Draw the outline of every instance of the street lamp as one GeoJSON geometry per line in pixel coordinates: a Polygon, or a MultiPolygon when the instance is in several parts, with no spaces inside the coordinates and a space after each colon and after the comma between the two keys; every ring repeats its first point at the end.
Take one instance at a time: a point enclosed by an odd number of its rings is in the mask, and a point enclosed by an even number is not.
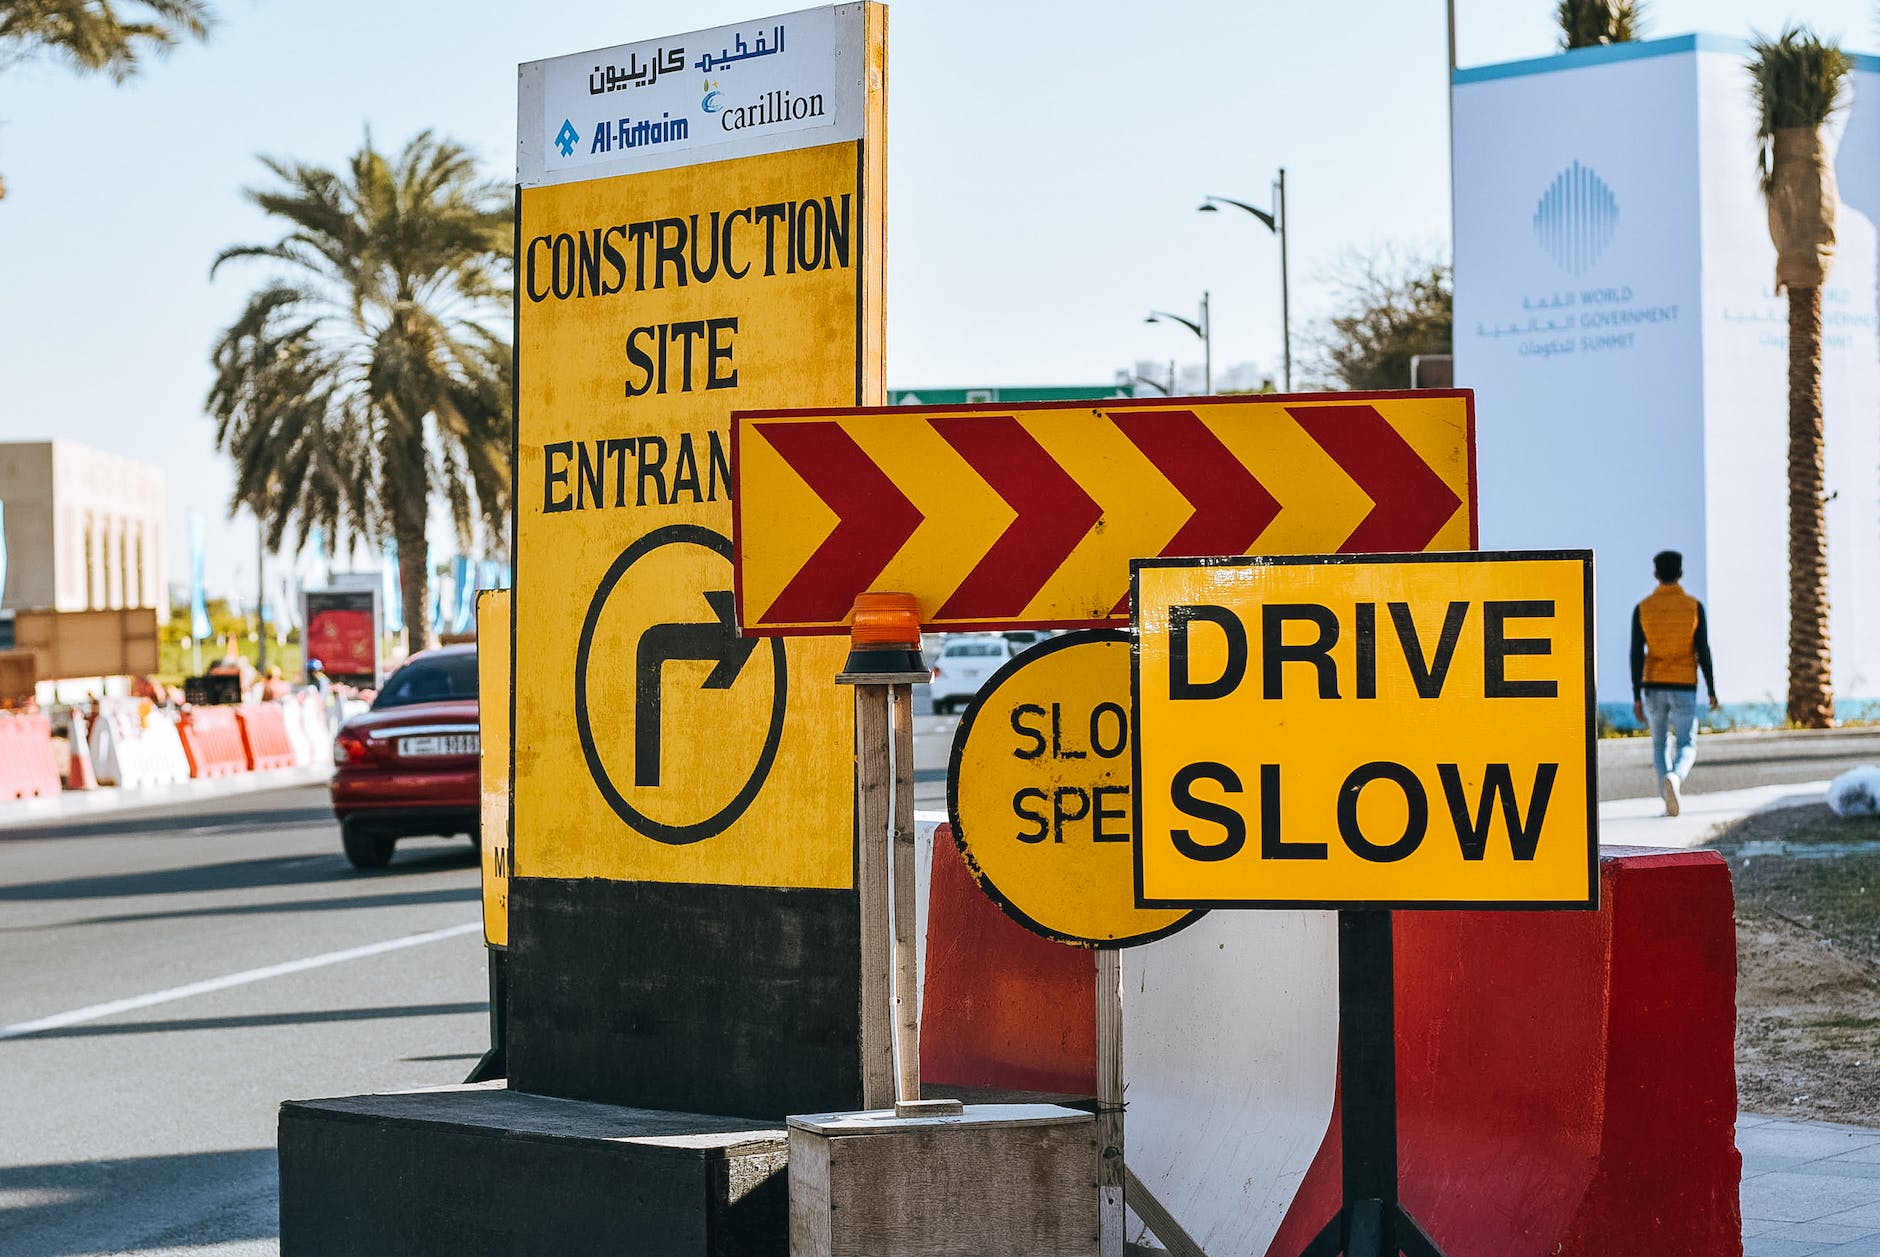
{"type": "Polygon", "coordinates": [[[1204,394],[1211,394],[1211,334],[1209,316],[1209,293],[1204,291],[1201,301],[1198,322],[1171,313],[1152,310],[1144,321],[1148,323],[1171,321],[1187,328],[1203,342],[1204,352],[1204,394]]]}
{"type": "Polygon", "coordinates": [[[1291,367],[1288,277],[1286,233],[1285,169],[1280,168],[1273,186],[1275,210],[1271,213],[1232,198],[1207,196],[1197,212],[1218,212],[1219,206],[1225,204],[1244,210],[1255,217],[1277,236],[1280,250],[1284,381],[1287,393],[1292,390],[1291,367]]]}
{"type": "Polygon", "coordinates": [[[1119,384],[1127,384],[1133,386],[1137,384],[1145,385],[1164,396],[1172,397],[1175,393],[1176,362],[1171,358],[1166,383],[1158,380],[1128,371],[1119,371],[1117,377],[1119,384]]]}

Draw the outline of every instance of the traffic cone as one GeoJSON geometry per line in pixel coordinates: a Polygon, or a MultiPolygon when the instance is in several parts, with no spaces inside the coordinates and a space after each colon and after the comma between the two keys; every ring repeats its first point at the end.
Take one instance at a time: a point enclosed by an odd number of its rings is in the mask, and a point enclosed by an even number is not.
{"type": "Polygon", "coordinates": [[[90,752],[85,717],[75,708],[71,714],[71,754],[68,775],[64,785],[67,790],[94,790],[98,785],[90,752]]]}

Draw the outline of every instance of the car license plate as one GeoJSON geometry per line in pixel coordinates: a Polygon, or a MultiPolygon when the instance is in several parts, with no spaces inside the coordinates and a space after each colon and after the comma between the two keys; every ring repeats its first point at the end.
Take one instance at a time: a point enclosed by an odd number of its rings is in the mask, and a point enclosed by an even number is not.
{"type": "Polygon", "coordinates": [[[477,733],[465,734],[412,736],[399,739],[399,755],[404,758],[470,755],[480,754],[480,737],[477,733]]]}

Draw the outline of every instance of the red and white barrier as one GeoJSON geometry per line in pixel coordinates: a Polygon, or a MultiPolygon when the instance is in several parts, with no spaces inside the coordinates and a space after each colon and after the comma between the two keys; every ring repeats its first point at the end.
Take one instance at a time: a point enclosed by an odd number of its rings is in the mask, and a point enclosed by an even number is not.
{"type": "MultiPolygon", "coordinates": [[[[1604,859],[1599,912],[1406,912],[1397,914],[1397,1055],[1403,1201],[1451,1257],[1655,1257],[1667,1253],[1740,1254],[1739,1159],[1734,1148],[1734,928],[1727,865],[1712,851],[1604,859]]],[[[1127,1160],[1138,1177],[1205,1250],[1295,1257],[1338,1206],[1336,925],[1332,913],[1216,911],[1179,934],[1123,953],[1127,1160]]],[[[1090,957],[1016,928],[989,904],[950,892],[967,875],[944,827],[934,845],[922,1044],[922,1074],[937,1083],[1093,1092],[1088,1038],[1095,967],[1090,957]],[[1062,966],[1040,947],[1076,960],[1062,966]]]]}
{"type": "Polygon", "coordinates": [[[58,795],[62,785],[52,746],[49,719],[41,714],[16,714],[0,713],[0,800],[17,799],[58,795]]]}
{"type": "Polygon", "coordinates": [[[198,706],[185,711],[179,720],[178,729],[193,778],[227,775],[249,771],[248,757],[233,708],[220,706],[198,706]]]}
{"type": "MultiPolygon", "coordinates": [[[[287,713],[291,724],[298,728],[306,746],[305,757],[297,760],[301,764],[311,766],[327,766],[332,764],[333,744],[333,731],[328,721],[327,707],[316,690],[301,690],[286,701],[287,713]]],[[[295,753],[300,754],[298,741],[295,753]]]]}
{"type": "Polygon", "coordinates": [[[99,784],[92,761],[91,739],[88,733],[88,722],[83,711],[75,707],[69,713],[68,764],[63,784],[67,790],[94,790],[99,784]]]}
{"type": "Polygon", "coordinates": [[[131,788],[175,783],[189,778],[189,765],[171,716],[142,699],[107,698],[100,701],[98,718],[91,728],[93,762],[100,784],[131,788]]]}
{"type": "Polygon", "coordinates": [[[279,701],[240,705],[232,708],[238,728],[248,770],[257,771],[293,767],[296,762],[294,748],[288,734],[285,710],[279,701]]]}
{"type": "MultiPolygon", "coordinates": [[[[1728,867],[1714,851],[1627,855],[1602,861],[1600,912],[1401,913],[1396,918],[1398,1101],[1402,1199],[1449,1257],[1657,1257],[1674,1252],[1729,1257],[1742,1253],[1734,1064],[1735,933],[1728,867]]],[[[1338,1126],[1334,1120],[1268,1257],[1295,1257],[1336,1207],[1340,1173],[1338,1126]]]]}

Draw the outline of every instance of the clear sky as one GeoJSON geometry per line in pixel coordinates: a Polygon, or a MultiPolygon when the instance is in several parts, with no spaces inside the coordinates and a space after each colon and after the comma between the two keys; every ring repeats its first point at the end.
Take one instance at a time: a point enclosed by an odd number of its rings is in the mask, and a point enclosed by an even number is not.
{"type": "MultiPolygon", "coordinates": [[[[1177,325],[1143,323],[1152,307],[1186,313],[1211,289],[1216,368],[1250,360],[1276,374],[1279,360],[1278,255],[1272,236],[1246,214],[1196,215],[1199,197],[1212,192],[1267,207],[1275,167],[1287,168],[1295,354],[1303,327],[1326,308],[1323,274],[1346,251],[1392,244],[1447,251],[1448,232],[1444,5],[1438,0],[1165,0],[1157,7],[1106,0],[898,0],[890,4],[888,381],[891,387],[1103,382],[1140,359],[1199,361],[1198,342],[1177,325]]],[[[256,153],[338,167],[370,131],[383,149],[431,127],[480,151],[494,177],[513,173],[516,63],[789,11],[799,4],[720,0],[558,0],[528,5],[500,0],[215,0],[220,21],[210,44],[183,48],[123,87],[46,62],[0,68],[0,391],[0,439],[69,438],[163,465],[169,481],[169,579],[187,573],[186,510],[208,519],[211,593],[253,585],[253,524],[227,520],[228,472],[203,413],[209,346],[265,272],[250,264],[207,276],[218,249],[279,234],[241,195],[265,180],[256,153]]],[[[1880,46],[1869,0],[1655,0],[1648,35],[1704,30],[1738,36],[1803,19],[1857,51],[1880,46]]],[[[1551,0],[1458,0],[1458,57],[1463,66],[1545,55],[1555,47],[1551,0]]]]}

